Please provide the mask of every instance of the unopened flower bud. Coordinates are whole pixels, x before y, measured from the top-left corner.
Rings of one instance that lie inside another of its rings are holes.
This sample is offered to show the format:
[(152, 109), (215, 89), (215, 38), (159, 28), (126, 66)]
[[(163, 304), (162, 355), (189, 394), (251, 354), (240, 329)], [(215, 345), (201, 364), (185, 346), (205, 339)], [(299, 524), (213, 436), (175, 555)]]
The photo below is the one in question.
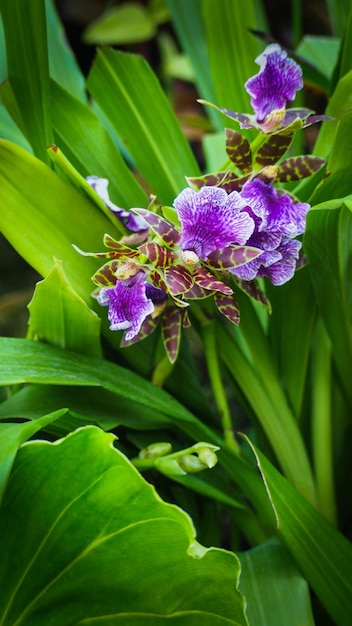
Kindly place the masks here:
[(167, 442), (157, 442), (159, 443), (154, 443), (141, 450), (139, 453), (139, 458), (150, 458), (150, 459), (162, 457), (166, 455), (171, 453), (172, 449), (172, 445)]
[(159, 458), (155, 462), (155, 468), (167, 476), (184, 475), (187, 473), (179, 464), (179, 460), (175, 458), (170, 458), (168, 456)]
[(208, 466), (200, 460), (197, 456), (191, 454), (187, 454), (182, 456), (177, 460), (180, 467), (184, 472), (189, 473), (196, 473), (203, 470), (208, 468)]
[(207, 447), (205, 447), (197, 449), (197, 453), (200, 460), (203, 463), (209, 468), (213, 467), (217, 464), (218, 460), (217, 456), (213, 450)]

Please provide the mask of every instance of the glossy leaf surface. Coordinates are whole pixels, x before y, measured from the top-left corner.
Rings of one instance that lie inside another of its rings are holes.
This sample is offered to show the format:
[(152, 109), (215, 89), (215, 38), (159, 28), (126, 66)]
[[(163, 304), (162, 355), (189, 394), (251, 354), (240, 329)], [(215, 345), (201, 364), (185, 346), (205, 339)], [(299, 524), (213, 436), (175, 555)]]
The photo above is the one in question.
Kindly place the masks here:
[[(196, 542), (191, 521), (181, 510), (160, 500), (155, 491), (112, 444), (114, 437), (94, 427), (87, 427), (73, 433), (59, 443), (30, 442), (21, 449), (0, 511), (1, 551), (0, 577), (2, 590), (0, 605), (3, 626), (20, 621), (24, 626), (47, 625), (49, 620), (55, 626), (91, 621), (118, 620), (123, 623), (137, 615), (137, 622), (144, 615), (165, 617), (175, 613), (178, 619), (184, 613), (188, 620), (192, 615), (212, 617), (214, 624), (229, 624), (245, 626), (243, 599), (236, 589), (239, 565), (234, 555), (218, 549), (206, 550)], [(14, 565), (13, 553), (18, 556)], [(23, 523), (28, 531), (23, 534)]]

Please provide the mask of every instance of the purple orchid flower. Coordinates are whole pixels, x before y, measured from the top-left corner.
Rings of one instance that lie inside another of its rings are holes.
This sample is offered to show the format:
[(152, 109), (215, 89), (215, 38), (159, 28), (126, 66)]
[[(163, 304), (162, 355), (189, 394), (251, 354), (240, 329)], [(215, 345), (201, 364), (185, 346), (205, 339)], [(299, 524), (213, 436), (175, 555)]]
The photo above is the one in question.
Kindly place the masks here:
[(134, 214), (119, 207), (112, 202), (109, 197), (108, 188), (109, 181), (104, 178), (100, 178), (96, 176), (90, 176), (85, 179), (96, 192), (104, 202), (108, 208), (112, 211), (124, 226), (131, 231), (137, 233), (148, 229), (148, 225), (142, 217)]
[(190, 188), (185, 189), (174, 199), (174, 206), (177, 210), (181, 225), (180, 245), (183, 252), (184, 261), (189, 264), (195, 264), (201, 259), (206, 260), (213, 251), (225, 248), (232, 244), (245, 245), (254, 230), (254, 219), (244, 210), (246, 203), (236, 191), (229, 194), (223, 189), (213, 186), (204, 186), (198, 192)]
[(147, 283), (145, 279), (146, 276), (144, 270), (139, 270), (133, 275), (125, 279), (118, 279), (114, 287), (102, 288), (96, 297), (100, 305), (108, 305), (108, 318), (110, 322), (110, 330), (125, 330), (124, 340), (128, 341), (134, 338), (138, 334), (145, 319), (154, 312), (156, 304), (165, 299), (166, 297), (163, 291)]
[(251, 96), (251, 104), (255, 113), (255, 120), (261, 127), (264, 132), (278, 125), (284, 118), (287, 101), (293, 101), (297, 91), (303, 87), (302, 70), (293, 60), (288, 58), (286, 51), (282, 50), (278, 44), (270, 44), (256, 60), (260, 67), (259, 73), (251, 78), (244, 84), (247, 91)]
[(241, 194), (247, 205), (247, 210), (255, 223), (255, 229), (246, 244), (264, 250), (260, 256), (237, 268), (230, 270), (233, 274), (242, 279), (248, 281), (258, 277), (267, 276), (274, 285), (282, 285), (293, 277), (299, 257), (299, 253), (302, 243), (294, 238), (304, 232), (306, 214), (310, 207), (307, 203), (294, 202), (293, 198), (283, 191), (275, 189), (258, 177), (244, 184)]
[(333, 119), (324, 115), (315, 115), (313, 110), (305, 108), (294, 108), (286, 109), (287, 102), (294, 100), (297, 91), (303, 87), (302, 70), (296, 62), (287, 57), (287, 53), (277, 44), (270, 44), (256, 60), (260, 67), (260, 72), (247, 80), (245, 87), (251, 98), (251, 104), (254, 110), (254, 115), (235, 112), (225, 108), (219, 107), (207, 101), (199, 100), (199, 102), (211, 106), (230, 118), (236, 120), (242, 128), (259, 130), (266, 134), (291, 134), (298, 129), (307, 127), (317, 122)]

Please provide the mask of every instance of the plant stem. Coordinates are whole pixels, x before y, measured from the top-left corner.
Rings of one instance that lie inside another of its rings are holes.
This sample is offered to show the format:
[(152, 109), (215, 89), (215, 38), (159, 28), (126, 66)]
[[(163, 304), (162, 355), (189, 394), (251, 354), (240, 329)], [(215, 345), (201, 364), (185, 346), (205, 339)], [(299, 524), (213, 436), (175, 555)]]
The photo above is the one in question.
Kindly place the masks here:
[(202, 326), (204, 345), (208, 372), (214, 396), (220, 416), (224, 435), (224, 440), (231, 449), (238, 454), (240, 453), (240, 448), (235, 438), (230, 411), (222, 379), (218, 354), (216, 343), (215, 328), (215, 322), (207, 320)]
[(333, 468), (332, 437), (331, 392), (331, 347), (329, 338), (321, 320), (318, 320), (316, 332), (315, 343), (312, 366), (312, 434), (314, 463), (316, 475), (317, 490), (321, 512), (332, 524), (336, 525), (336, 506), (334, 490)]

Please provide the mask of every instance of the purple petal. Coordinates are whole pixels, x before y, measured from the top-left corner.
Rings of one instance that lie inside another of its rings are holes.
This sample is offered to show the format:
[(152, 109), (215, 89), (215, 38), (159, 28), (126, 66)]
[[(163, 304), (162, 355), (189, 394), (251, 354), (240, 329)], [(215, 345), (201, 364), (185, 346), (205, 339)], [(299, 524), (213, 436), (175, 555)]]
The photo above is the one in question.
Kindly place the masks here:
[(273, 44), (268, 46), (260, 56), (256, 60), (260, 67), (259, 73), (248, 80), (245, 84), (245, 88), (252, 97), (251, 104), (255, 112), (257, 123), (263, 123), (268, 115), (275, 111), (284, 110), (288, 100), (294, 100), (296, 92), (303, 87), (302, 72), (301, 68), (291, 59), (287, 58), (287, 52), (282, 50), (278, 44)]
[(231, 244), (244, 245), (254, 230), (254, 222), (247, 212), (241, 210), (245, 207), (245, 203), (238, 192), (234, 191), (229, 194), (223, 189), (213, 186), (204, 186), (198, 192), (189, 188), (184, 189), (177, 197), (174, 202), (181, 224), (181, 238), (180, 243), (183, 250), (192, 251), (200, 258), (206, 259), (212, 251), (223, 248)]
[(146, 296), (145, 272), (139, 271), (133, 276), (125, 280), (118, 280), (113, 288), (103, 288), (98, 295), (97, 299), (100, 304), (109, 306), (108, 315), (111, 330), (127, 330), (124, 338), (128, 341), (134, 337), (139, 333), (141, 326), (146, 317), (154, 311), (154, 305), (152, 300)]
[(149, 227), (143, 218), (119, 207), (111, 202), (107, 188), (109, 183), (108, 179), (100, 178), (96, 176), (90, 176), (85, 179), (96, 192), (104, 202), (106, 205), (116, 216), (130, 231), (135, 232), (146, 230)]
[(297, 261), (299, 257), (299, 251), (301, 247), (301, 242), (296, 240), (287, 240), (282, 242), (277, 251), (281, 253), (281, 259), (276, 262), (271, 264), (267, 267), (261, 267), (258, 273), (258, 276), (267, 276), (273, 284), (278, 286), (283, 284), (292, 278), (296, 269)]
[[(304, 232), (305, 228), (306, 214), (310, 207), (308, 203), (296, 203), (291, 196), (283, 192), (277, 190), (257, 177), (254, 179), (245, 183), (241, 192), (242, 197), (247, 201), (252, 211), (261, 221), (258, 227), (258, 231), (268, 231), (275, 232), (283, 236), (292, 238)], [(257, 245), (252, 240), (250, 245)]]

